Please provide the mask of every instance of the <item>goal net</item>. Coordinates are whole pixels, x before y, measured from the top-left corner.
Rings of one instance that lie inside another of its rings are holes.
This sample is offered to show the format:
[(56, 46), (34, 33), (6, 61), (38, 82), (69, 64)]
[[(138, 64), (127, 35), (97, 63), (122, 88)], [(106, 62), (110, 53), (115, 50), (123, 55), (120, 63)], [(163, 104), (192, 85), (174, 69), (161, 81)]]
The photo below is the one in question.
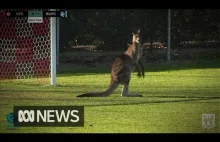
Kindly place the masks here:
[[(6, 17), (6, 11), (13, 11), (9, 9), (0, 9), (0, 80), (23, 79), (33, 79), (34, 81), (38, 81), (46, 83), (50, 83), (51, 69), (51, 44), (50, 21), (50, 17), (43, 18), (43, 23), (28, 23), (28, 17)], [(15, 11), (15, 9), (12, 10)], [(26, 10), (21, 10), (24, 11)]]

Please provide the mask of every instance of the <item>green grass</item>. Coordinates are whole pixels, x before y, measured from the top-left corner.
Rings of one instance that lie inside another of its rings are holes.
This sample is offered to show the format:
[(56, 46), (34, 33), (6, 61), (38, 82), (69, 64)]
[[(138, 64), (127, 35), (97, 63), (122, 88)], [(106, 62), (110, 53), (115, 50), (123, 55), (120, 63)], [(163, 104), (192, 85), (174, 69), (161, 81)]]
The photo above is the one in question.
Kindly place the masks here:
[[(110, 78), (107, 68), (90, 68), (86, 69), (74, 68), (66, 68), (58, 69), (57, 86), (55, 87), (41, 84), (31, 79), (23, 80), (0, 81), (0, 132), (3, 133), (219, 133), (220, 131), (220, 88), (220, 67), (219, 62), (198, 62), (194, 63), (190, 62), (173, 62), (169, 63), (146, 64), (146, 78), (137, 78), (137, 73), (133, 73), (132, 79), (130, 85), (130, 91), (142, 94), (145, 97), (120, 97), (121, 87), (120, 85), (113, 94), (108, 97), (102, 98), (76, 98), (77, 95), (88, 92), (104, 91), (109, 84)], [(15, 105), (22, 105), (33, 106), (38, 105), (42, 106), (55, 105), (67, 106), (72, 105), (85, 105), (85, 122), (84, 127), (24, 127), (8, 128), (9, 124), (6, 119), (6, 115), (12, 111)], [(202, 127), (202, 114), (207, 113), (215, 113), (215, 127), (208, 129)]]

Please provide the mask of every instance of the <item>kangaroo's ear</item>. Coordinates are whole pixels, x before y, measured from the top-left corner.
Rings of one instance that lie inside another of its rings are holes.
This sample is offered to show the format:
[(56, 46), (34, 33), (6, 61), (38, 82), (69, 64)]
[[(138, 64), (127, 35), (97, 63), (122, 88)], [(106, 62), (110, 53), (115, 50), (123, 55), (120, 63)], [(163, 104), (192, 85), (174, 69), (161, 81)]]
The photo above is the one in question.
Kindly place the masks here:
[(141, 28), (140, 30), (139, 28), (137, 33), (139, 34), (141, 32)]

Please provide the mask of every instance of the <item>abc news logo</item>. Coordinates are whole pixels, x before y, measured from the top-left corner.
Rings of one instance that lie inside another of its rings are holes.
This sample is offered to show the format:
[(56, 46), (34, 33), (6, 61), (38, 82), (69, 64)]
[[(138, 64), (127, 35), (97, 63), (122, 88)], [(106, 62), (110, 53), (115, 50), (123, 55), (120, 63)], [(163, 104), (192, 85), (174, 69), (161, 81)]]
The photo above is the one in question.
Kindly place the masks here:
[(84, 126), (84, 107), (82, 106), (14, 106), (14, 115), (15, 113), (14, 120), (14, 126), (17, 127), (23, 127), (32, 126), (43, 127), (48, 126), (52, 127), (63, 126)]

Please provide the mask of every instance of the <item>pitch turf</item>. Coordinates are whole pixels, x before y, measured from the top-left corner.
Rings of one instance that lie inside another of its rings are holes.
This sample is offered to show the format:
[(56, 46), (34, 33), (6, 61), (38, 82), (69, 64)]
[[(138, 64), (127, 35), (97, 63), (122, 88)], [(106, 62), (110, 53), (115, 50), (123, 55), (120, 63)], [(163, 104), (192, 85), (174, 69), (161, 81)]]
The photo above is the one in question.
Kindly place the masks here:
[[(120, 97), (121, 85), (110, 97), (100, 98), (76, 98), (76, 95), (90, 91), (104, 91), (109, 84), (110, 79), (109, 77), (108, 68), (89, 68), (85, 69), (67, 68), (58, 69), (57, 86), (55, 87), (40, 84), (32, 80), (13, 80), (0, 82), (0, 132), (3, 133), (219, 133), (220, 131), (220, 88), (220, 67), (219, 62), (199, 62), (195, 63), (189, 62), (173, 62), (169, 63), (146, 64), (146, 78), (138, 78), (135, 72), (133, 74), (130, 86), (130, 91), (142, 94), (144, 97), (133, 98)], [(13, 111), (13, 106), (18, 106), (21, 105), (34, 106), (38, 105), (42, 106), (59, 105), (63, 106), (76, 105), (81, 105), (85, 106), (85, 120), (84, 127), (11, 127), (6, 119), (6, 115)], [(215, 114), (215, 127), (207, 129), (202, 127), (202, 114)]]

